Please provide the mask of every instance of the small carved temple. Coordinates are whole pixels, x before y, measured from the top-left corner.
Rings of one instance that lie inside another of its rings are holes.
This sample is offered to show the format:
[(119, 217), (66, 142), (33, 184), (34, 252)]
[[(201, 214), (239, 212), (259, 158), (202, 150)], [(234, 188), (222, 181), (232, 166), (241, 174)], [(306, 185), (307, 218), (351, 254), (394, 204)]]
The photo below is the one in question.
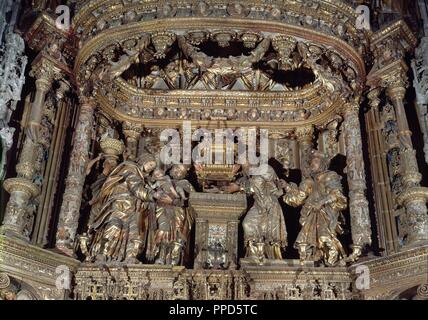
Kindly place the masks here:
[(0, 1), (0, 122), (1, 154), (0, 299), (151, 300), (276, 300), (428, 299), (428, 179), (428, 4), (427, 0), (311, 0), (67, 0)]

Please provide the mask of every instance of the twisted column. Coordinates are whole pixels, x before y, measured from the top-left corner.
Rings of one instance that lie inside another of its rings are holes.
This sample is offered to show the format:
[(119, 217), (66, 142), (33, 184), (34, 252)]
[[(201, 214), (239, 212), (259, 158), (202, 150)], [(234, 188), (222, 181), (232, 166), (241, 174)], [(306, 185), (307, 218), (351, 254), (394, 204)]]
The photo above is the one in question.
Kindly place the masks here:
[(73, 253), (73, 247), (79, 220), (81, 203), (84, 184), (86, 175), (85, 171), (89, 158), (89, 153), (90, 149), (95, 105), (94, 102), (85, 97), (81, 97), (81, 105), (79, 117), (73, 140), (73, 147), (70, 158), (70, 163), (66, 180), (66, 186), (60, 212), (56, 238), (56, 248), (71, 256)]
[(344, 130), (346, 146), (347, 171), (349, 190), (349, 203), (351, 222), (352, 237), (353, 243), (353, 252), (350, 258), (356, 260), (360, 256), (364, 246), (371, 244), (371, 226), (368, 203), (366, 196), (366, 186), (365, 169), (363, 156), (362, 139), (358, 113), (359, 107), (358, 103), (354, 103), (347, 106), (344, 113)]

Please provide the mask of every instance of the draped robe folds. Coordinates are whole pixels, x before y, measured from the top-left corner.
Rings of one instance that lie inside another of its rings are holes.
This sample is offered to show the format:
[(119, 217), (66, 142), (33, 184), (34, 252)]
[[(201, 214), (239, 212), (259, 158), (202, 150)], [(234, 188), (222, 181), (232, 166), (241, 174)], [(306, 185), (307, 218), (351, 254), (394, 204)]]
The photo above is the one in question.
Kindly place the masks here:
[(168, 194), (174, 202), (172, 205), (166, 205), (158, 202), (156, 206), (156, 211), (157, 229), (153, 237), (150, 237), (147, 248), (147, 258), (149, 261), (153, 261), (159, 252), (159, 246), (161, 242), (169, 243), (178, 242), (184, 245), (188, 243), (188, 238), (194, 219), (191, 209), (184, 205), (184, 202), (187, 198), (184, 192), (190, 193), (195, 190), (187, 180), (183, 179), (181, 180), (173, 180), (172, 182), (175, 189), (181, 191), (175, 194), (169, 192)]
[[(275, 243), (284, 249), (287, 245), (287, 235), (284, 216), (278, 198), (283, 194), (276, 184), (278, 178), (273, 169), (269, 165), (267, 174), (253, 176), (245, 180), (241, 184), (248, 195), (252, 194), (254, 198), (254, 204), (245, 217), (243, 223), (245, 242), (261, 242), (269, 245)], [(276, 253), (276, 258), (280, 258), (280, 253)]]
[(313, 257), (317, 260), (323, 256), (328, 259), (325, 254), (325, 244), (330, 243), (335, 246), (339, 254), (344, 255), (342, 246), (337, 238), (337, 234), (342, 232), (340, 224), (340, 215), (342, 210), (346, 209), (347, 205), (347, 198), (342, 194), (341, 178), (338, 174), (332, 171), (327, 171), (317, 175), (312, 178), (308, 178), (301, 183), (299, 187), (294, 184), (290, 184), (290, 189), (284, 197), (284, 201), (289, 205), (296, 207), (303, 205), (301, 212), (300, 221), (302, 228), (297, 237), (294, 247), (298, 250), (301, 245), (314, 250)]
[(125, 161), (116, 167), (107, 178), (103, 184), (99, 192), (92, 201), (91, 218), (89, 225), (89, 232), (93, 234), (92, 244), (90, 250), (90, 254), (93, 258), (100, 254), (110, 260), (122, 261), (130, 257), (136, 258), (144, 247), (147, 234), (154, 227), (150, 220), (151, 212), (154, 212), (154, 204), (151, 196), (152, 192), (147, 186), (146, 181), (146, 175), (135, 163)]

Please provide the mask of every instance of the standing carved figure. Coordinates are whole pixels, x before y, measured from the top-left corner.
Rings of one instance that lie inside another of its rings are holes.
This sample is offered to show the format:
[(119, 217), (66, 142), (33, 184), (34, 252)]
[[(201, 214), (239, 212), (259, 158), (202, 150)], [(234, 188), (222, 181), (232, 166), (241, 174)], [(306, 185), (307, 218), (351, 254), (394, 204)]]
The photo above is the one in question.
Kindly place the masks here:
[[(278, 200), (283, 194), (282, 190), (278, 188), (277, 184), (279, 180), (272, 167), (268, 166), (267, 173), (245, 177), (237, 182), (240, 184), (232, 184), (224, 189), (230, 192), (243, 191), (254, 198), (254, 204), (247, 213), (243, 221), (244, 237), (247, 251), (246, 257), (259, 263), (264, 263), (265, 258), (281, 260), (282, 256), (281, 249), (285, 249), (287, 245), (287, 233), (282, 209)], [(245, 174), (249, 171), (249, 165), (247, 164), (242, 166)]]
[(174, 165), (169, 172), (170, 176), (166, 175), (161, 169), (156, 169), (152, 176), (155, 182), (152, 186), (154, 193), (154, 198), (158, 199), (156, 202), (156, 213), (157, 227), (152, 240), (149, 240), (148, 251), (147, 255), (149, 260), (155, 259), (156, 264), (180, 265), (182, 263), (185, 247), (188, 242), (191, 227), (193, 223), (193, 216), (186, 203), (189, 193), (195, 190), (188, 180), (185, 179), (188, 169), (185, 165)]
[(133, 162), (127, 161), (121, 163), (112, 171), (103, 184), (98, 194), (91, 201), (91, 216), (89, 224), (89, 238), (81, 236), (81, 246), (83, 253), (87, 255), (87, 260), (95, 260), (101, 262), (112, 261), (130, 263), (137, 263), (145, 243), (148, 227), (148, 219), (153, 209), (153, 192), (148, 186), (149, 174), (156, 168), (156, 162), (154, 158), (147, 156), (140, 161), (141, 166)]
[(303, 205), (301, 212), (300, 223), (302, 227), (296, 240), (294, 247), (299, 250), (300, 258), (302, 262), (311, 260), (315, 261), (324, 260), (325, 264), (329, 266), (333, 266), (343, 259), (345, 255), (343, 248), (336, 235), (343, 233), (340, 221), (342, 218), (341, 211), (347, 208), (347, 200), (342, 191), (341, 178), (338, 174), (332, 171), (328, 170), (328, 162), (324, 155), (317, 151), (313, 151), (311, 158), (311, 176), (305, 179), (299, 186), (281, 181), (280, 185), (285, 188), (286, 193), (284, 197), (284, 201), (291, 206), (296, 207)]

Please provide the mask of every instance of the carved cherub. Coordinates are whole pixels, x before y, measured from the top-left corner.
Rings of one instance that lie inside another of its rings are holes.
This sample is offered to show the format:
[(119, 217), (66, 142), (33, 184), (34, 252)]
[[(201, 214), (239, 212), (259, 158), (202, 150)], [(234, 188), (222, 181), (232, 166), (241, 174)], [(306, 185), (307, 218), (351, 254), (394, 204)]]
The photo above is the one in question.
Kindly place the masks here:
[(203, 74), (202, 76), (202, 80), (206, 86), (212, 89), (220, 89), (231, 85), (240, 77), (252, 69), (253, 64), (260, 61), (269, 49), (271, 40), (268, 38), (264, 39), (248, 56), (242, 55), (238, 57), (230, 56), (227, 58), (215, 57), (211, 57), (201, 51), (186, 40), (185, 37), (178, 37), (178, 43), (180, 48), (186, 57), (192, 60), (193, 64), (197, 66)]
[(139, 41), (136, 47), (132, 49), (124, 49), (124, 54), (120, 56), (119, 60), (116, 62), (110, 62), (110, 66), (107, 77), (110, 81), (115, 79), (121, 75), (125, 71), (134, 63), (139, 63), (140, 53), (147, 48), (150, 43), (150, 35), (143, 35)]

